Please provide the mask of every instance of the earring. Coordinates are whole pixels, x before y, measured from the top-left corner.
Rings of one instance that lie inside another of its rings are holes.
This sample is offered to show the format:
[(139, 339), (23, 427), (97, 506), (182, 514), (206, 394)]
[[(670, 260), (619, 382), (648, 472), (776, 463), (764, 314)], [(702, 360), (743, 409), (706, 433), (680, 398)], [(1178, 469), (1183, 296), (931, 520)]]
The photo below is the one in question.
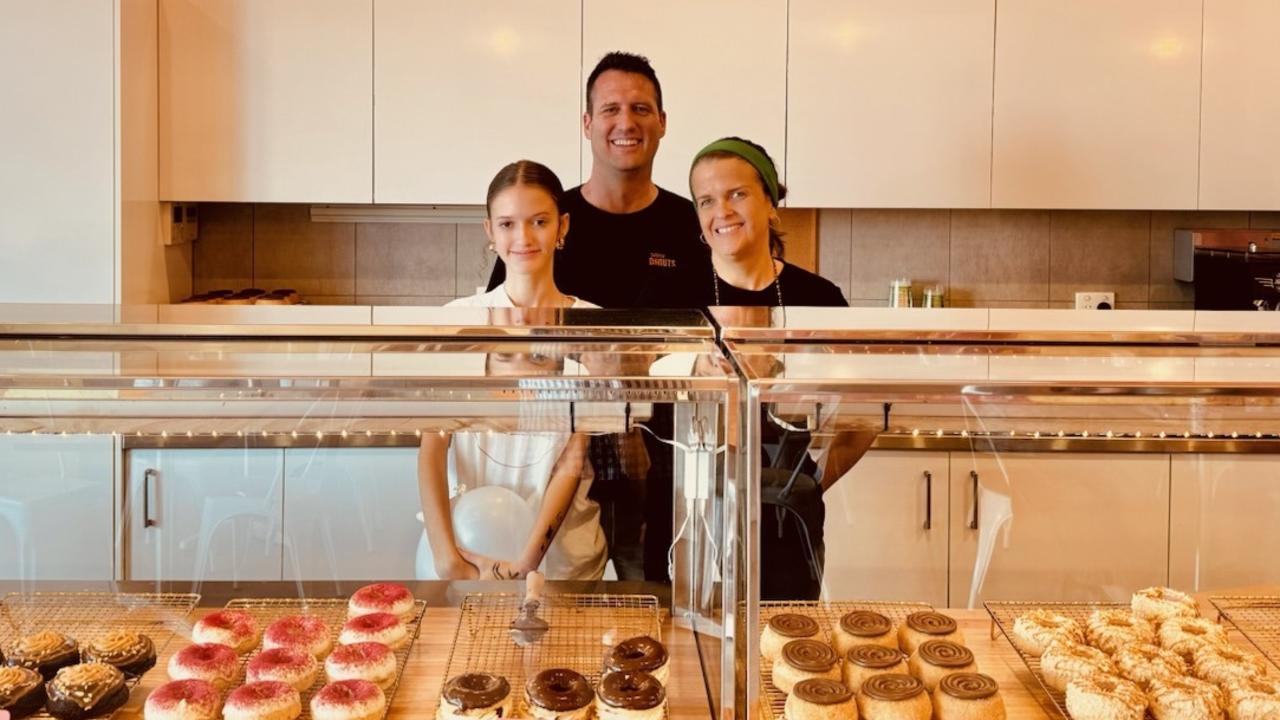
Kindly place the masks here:
[(565, 238), (561, 237), (558, 241), (555, 246), (556, 250), (563, 250), (565, 246)]
[(705, 237), (705, 234), (700, 234), (699, 237), (700, 242), (704, 245), (708, 245), (708, 242)]
[(496, 248), (494, 244), (490, 242), (487, 246), (487, 251), (492, 254), (496, 254)]

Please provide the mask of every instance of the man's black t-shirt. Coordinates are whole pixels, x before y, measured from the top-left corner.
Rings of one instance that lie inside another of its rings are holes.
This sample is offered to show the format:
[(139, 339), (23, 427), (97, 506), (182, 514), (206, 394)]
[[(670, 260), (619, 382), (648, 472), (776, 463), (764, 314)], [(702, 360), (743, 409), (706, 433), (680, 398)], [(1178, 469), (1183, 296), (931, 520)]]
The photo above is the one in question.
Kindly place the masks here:
[[(690, 201), (660, 188), (656, 199), (641, 211), (625, 214), (609, 213), (592, 205), (585, 199), (580, 186), (567, 190), (562, 209), (570, 215), (570, 227), (563, 249), (557, 252), (554, 268), (555, 281), (560, 291), (606, 308), (636, 308), (642, 292), (649, 285), (670, 286), (677, 277), (696, 276), (698, 268), (705, 266), (709, 278), (708, 257), (698, 238), (700, 232), (696, 213)], [(505, 280), (505, 265), (498, 259), (487, 287), (492, 290)]]
[[(681, 273), (677, 281), (663, 285), (654, 285), (647, 288), (640, 299), (640, 306), (654, 308), (703, 308), (717, 305), (747, 307), (770, 307), (779, 305), (779, 284), (781, 288), (782, 305), (789, 306), (844, 307), (849, 305), (838, 287), (827, 279), (794, 265), (784, 262), (777, 281), (760, 290), (745, 290), (713, 277), (708, 256), (707, 265), (699, 277), (698, 271)], [(716, 297), (716, 282), (719, 286), (719, 303)]]

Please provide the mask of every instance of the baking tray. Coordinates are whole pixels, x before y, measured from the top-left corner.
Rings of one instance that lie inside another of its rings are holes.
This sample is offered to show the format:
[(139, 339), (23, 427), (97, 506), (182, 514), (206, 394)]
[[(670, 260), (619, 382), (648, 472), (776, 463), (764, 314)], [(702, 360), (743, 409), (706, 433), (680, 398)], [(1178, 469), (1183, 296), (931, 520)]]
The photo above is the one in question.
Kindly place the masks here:
[(552, 594), (545, 597), (537, 615), (548, 622), (549, 630), (538, 642), (527, 648), (518, 647), (509, 637), (508, 628), (522, 608), (524, 594), (474, 593), (464, 597), (458, 625), (444, 680), (469, 672), (487, 672), (505, 677), (510, 684), (517, 718), (525, 715), (524, 687), (526, 680), (544, 669), (567, 668), (581, 673), (595, 686), (599, 681), (605, 656), (612, 644), (631, 637), (647, 635), (661, 641), (661, 613), (657, 598), (651, 595), (579, 594)]
[[(773, 616), (785, 613), (796, 613), (814, 618), (822, 630), (829, 631), (844, 615), (856, 610), (866, 610), (881, 614), (893, 621), (896, 629), (911, 613), (934, 610), (931, 605), (924, 603), (873, 601), (831, 601), (827, 602), (813, 601), (796, 602), (780, 601), (765, 601), (760, 603), (759, 623), (761, 632)], [(772, 685), (772, 665), (760, 657), (761, 691), (764, 701), (760, 703), (762, 720), (782, 720), (787, 695)]]
[(1213, 596), (1208, 599), (1218, 612), (1219, 621), (1226, 619), (1275, 667), (1280, 668), (1280, 596)]
[[(150, 636), (159, 657), (172, 637), (187, 628), (186, 617), (199, 601), (200, 595), (185, 593), (43, 592), (31, 593), (9, 593), (0, 602), (0, 644), (5, 644), (22, 636), (43, 630), (52, 630), (73, 638), (83, 645), (116, 630), (128, 630)], [(131, 690), (140, 682), (140, 677), (126, 677), (126, 684)], [(42, 709), (32, 718), (51, 718)]]
[[(343, 625), (347, 619), (349, 599), (263, 598), (242, 598), (232, 600), (226, 604), (226, 608), (249, 612), (258, 622), (260, 630), (264, 630), (271, 622), (288, 615), (312, 615), (320, 617), (329, 626), (335, 646)], [(417, 638), (426, 607), (426, 601), (417, 600), (412, 618), (405, 623), (409, 633), (409, 640), (395, 652), (397, 670), (394, 682), (385, 691), (387, 709), (381, 717), (386, 718), (401, 679), (411, 650)], [(310, 700), (315, 693), (328, 682), (321, 662), (321, 669), (315, 682), (301, 693), (302, 701), (302, 713), (299, 720), (310, 720)], [(262, 650), (261, 645), (241, 658), (241, 666), (237, 686), (243, 683), (247, 663)]]

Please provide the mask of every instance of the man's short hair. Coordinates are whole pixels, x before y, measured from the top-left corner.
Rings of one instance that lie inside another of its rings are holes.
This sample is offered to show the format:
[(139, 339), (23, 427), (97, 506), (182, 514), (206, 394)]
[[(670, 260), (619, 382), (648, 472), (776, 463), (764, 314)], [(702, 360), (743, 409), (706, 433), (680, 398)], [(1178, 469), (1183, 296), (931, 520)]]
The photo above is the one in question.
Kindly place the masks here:
[(597, 79), (605, 72), (613, 70), (641, 75), (649, 80), (653, 85), (655, 89), (657, 108), (659, 112), (663, 111), (662, 91), (661, 86), (654, 70), (645, 56), (619, 51), (614, 51), (605, 55), (597, 64), (588, 77), (586, 88), (586, 106), (588, 114), (592, 112), (592, 93)]

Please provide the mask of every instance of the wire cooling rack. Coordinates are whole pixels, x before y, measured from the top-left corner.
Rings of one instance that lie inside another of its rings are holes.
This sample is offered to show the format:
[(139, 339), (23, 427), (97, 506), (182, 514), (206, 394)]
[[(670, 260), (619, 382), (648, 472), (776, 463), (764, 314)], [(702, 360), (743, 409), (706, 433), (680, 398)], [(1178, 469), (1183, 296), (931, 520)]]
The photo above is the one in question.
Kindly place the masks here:
[[(897, 628), (911, 613), (933, 610), (932, 606), (924, 603), (866, 601), (832, 601), (828, 602), (808, 601), (802, 602), (766, 601), (760, 603), (760, 629), (764, 628), (772, 617), (779, 614), (792, 613), (809, 616), (816, 620), (821, 631), (828, 632), (847, 614), (856, 610), (872, 611), (888, 617)], [(785, 717), (784, 710), (787, 695), (772, 684), (772, 665), (761, 656), (761, 690), (766, 702), (760, 703), (762, 720), (780, 720)]]
[(661, 617), (657, 597), (648, 595), (572, 594), (547, 595), (538, 611), (538, 616), (549, 623), (549, 630), (538, 642), (526, 648), (516, 645), (508, 634), (509, 626), (521, 610), (524, 595), (497, 593), (476, 593), (465, 596), (451, 655), (446, 667), (445, 680), (467, 672), (487, 672), (505, 677), (511, 685), (518, 717), (525, 713), (524, 688), (526, 680), (544, 669), (567, 668), (582, 673), (594, 687), (599, 681), (606, 653), (618, 642), (636, 636), (647, 635), (661, 641)]
[[(289, 615), (310, 615), (320, 617), (328, 626), (335, 645), (343, 625), (347, 619), (348, 599), (262, 598), (232, 599), (225, 608), (245, 611), (252, 615), (263, 630), (275, 620)], [(410, 639), (395, 652), (396, 664), (396, 675), (394, 681), (385, 691), (387, 703), (382, 717), (385, 718), (397, 690), (412, 647), (418, 636), (426, 605), (425, 601), (420, 600), (415, 603), (414, 615), (406, 624)], [(322, 667), (313, 684), (302, 692), (302, 713), (299, 720), (310, 720), (310, 700), (315, 693), (326, 684), (325, 672)], [(245, 668), (250, 660), (263, 649), (259, 647), (242, 659), (240, 682), (244, 680)]]
[[(0, 602), (0, 647), (23, 636), (45, 630), (57, 632), (74, 639), (83, 646), (117, 630), (133, 631), (148, 636), (159, 654), (173, 637), (186, 627), (185, 618), (198, 603), (200, 596), (196, 594), (175, 593), (46, 592), (34, 593), (9, 593)], [(126, 677), (126, 685), (131, 689), (137, 685), (141, 677)], [(40, 719), (52, 717), (42, 710), (30, 717)]]
[(1219, 619), (1226, 619), (1265, 657), (1276, 667), (1280, 669), (1280, 596), (1210, 596), (1210, 602), (1218, 611)]

